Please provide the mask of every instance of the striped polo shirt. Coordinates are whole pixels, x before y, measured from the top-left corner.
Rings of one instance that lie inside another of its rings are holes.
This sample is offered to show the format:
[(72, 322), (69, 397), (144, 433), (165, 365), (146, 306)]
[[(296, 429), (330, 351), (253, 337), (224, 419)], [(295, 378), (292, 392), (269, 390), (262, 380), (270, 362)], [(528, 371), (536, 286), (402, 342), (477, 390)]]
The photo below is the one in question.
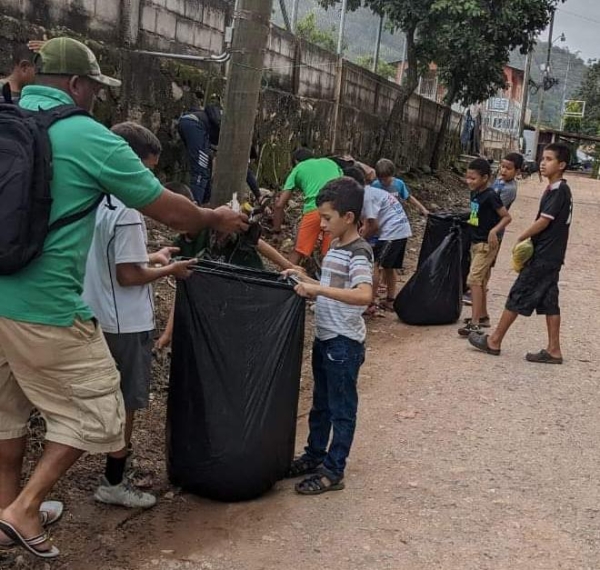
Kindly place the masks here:
[[(373, 254), (370, 246), (364, 239), (360, 238), (351, 243), (341, 246), (334, 242), (323, 261), (321, 282), (322, 286), (346, 289), (352, 289), (363, 283), (373, 284)], [(341, 335), (360, 342), (364, 342), (366, 335), (366, 326), (362, 315), (367, 306), (354, 306), (318, 295), (316, 302), (316, 337), (320, 340), (328, 340)]]

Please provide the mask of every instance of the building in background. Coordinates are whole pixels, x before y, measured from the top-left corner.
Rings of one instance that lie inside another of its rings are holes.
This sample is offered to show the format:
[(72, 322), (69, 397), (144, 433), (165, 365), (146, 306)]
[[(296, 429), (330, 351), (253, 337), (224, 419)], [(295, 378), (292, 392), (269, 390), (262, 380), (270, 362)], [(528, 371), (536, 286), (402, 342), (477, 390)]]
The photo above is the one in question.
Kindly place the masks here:
[[(481, 113), (481, 153), (491, 158), (499, 158), (506, 152), (519, 149), (519, 126), (524, 90), (524, 71), (512, 65), (507, 65), (503, 68), (506, 79), (506, 88), (498, 92), (496, 96), (481, 104), (473, 105), (468, 108), (458, 104), (453, 105), (453, 109), (466, 115), (468, 109), (471, 117), (476, 117)], [(420, 77), (416, 93), (427, 98), (442, 104), (446, 93), (444, 86), (440, 83), (437, 66), (432, 62), (426, 74)], [(403, 61), (393, 62), (397, 69), (395, 81), (400, 85), (407, 70), (407, 62)], [(530, 121), (531, 112), (526, 117), (526, 123)]]

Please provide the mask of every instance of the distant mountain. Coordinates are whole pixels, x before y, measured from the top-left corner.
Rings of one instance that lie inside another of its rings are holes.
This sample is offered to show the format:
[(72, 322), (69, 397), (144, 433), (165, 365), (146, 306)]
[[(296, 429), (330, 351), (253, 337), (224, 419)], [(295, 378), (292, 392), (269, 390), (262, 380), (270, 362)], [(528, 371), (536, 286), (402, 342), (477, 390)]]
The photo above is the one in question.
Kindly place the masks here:
[[(551, 76), (557, 79), (558, 83), (544, 94), (544, 106), (541, 121), (542, 125), (559, 128), (561, 120), (561, 112), (563, 96), (567, 99), (572, 98), (581, 86), (586, 69), (586, 62), (568, 49), (554, 45), (552, 49), (550, 62)], [(534, 51), (531, 72), (531, 77), (534, 82), (539, 85), (542, 78), (542, 71), (541, 66), (546, 64), (548, 42), (539, 42)], [(530, 92), (529, 107), (532, 111), (532, 124), (536, 123), (539, 106), (540, 92), (535, 93), (535, 89)], [(525, 68), (525, 56), (514, 52), (511, 63), (517, 67)], [(567, 81), (565, 92), (565, 80)]]
[[(354, 60), (361, 56), (374, 54), (375, 45), (379, 23), (379, 17), (373, 14), (370, 10), (362, 8), (354, 12), (349, 12), (346, 19), (345, 40), (347, 47), (346, 55), (349, 59)], [(339, 6), (328, 10), (321, 8), (317, 0), (299, 0), (299, 20), (311, 12), (316, 13), (320, 29), (327, 30), (333, 30), (337, 39), (339, 27), (341, 10)], [(381, 46), (381, 59), (388, 62), (401, 60), (403, 56), (404, 42), (404, 35), (400, 32), (392, 34), (384, 30)], [(284, 21), (281, 13), (280, 0), (273, 0), (274, 12), (273, 21), (278, 25), (284, 27)], [(291, 16), (293, 0), (284, 0), (289, 15)]]

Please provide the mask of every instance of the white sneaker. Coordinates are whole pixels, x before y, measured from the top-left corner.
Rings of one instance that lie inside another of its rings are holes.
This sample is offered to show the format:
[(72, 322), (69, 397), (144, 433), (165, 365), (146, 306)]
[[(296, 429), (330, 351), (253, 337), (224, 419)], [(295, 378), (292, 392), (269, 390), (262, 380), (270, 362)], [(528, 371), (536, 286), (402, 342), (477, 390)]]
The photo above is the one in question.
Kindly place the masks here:
[(114, 486), (110, 485), (105, 476), (102, 476), (100, 483), (93, 497), (98, 501), (107, 504), (123, 506), (129, 508), (141, 508), (145, 509), (153, 507), (156, 503), (156, 497), (152, 494), (143, 492), (132, 485), (130, 481), (126, 478), (119, 484)]

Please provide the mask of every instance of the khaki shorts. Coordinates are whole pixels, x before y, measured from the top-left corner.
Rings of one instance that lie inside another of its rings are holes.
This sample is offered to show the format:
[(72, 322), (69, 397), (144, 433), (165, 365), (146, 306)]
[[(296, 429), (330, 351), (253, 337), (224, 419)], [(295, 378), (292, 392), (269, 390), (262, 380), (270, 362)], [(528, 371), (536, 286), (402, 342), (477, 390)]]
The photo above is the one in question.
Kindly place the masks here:
[(470, 271), (467, 280), (468, 286), (486, 286), (491, 276), (491, 270), (499, 251), (499, 247), (492, 247), (487, 243), (479, 243), (471, 245), (471, 260)]
[(124, 447), (124, 428), (125, 412), (120, 387), (120, 378), (99, 326), (93, 321), (77, 321), (69, 328), (26, 323), (0, 318), (0, 440), (19, 438), (27, 434), (28, 419), (34, 406), (39, 410), (47, 425), (46, 440), (93, 453), (104, 453), (118, 451)]

